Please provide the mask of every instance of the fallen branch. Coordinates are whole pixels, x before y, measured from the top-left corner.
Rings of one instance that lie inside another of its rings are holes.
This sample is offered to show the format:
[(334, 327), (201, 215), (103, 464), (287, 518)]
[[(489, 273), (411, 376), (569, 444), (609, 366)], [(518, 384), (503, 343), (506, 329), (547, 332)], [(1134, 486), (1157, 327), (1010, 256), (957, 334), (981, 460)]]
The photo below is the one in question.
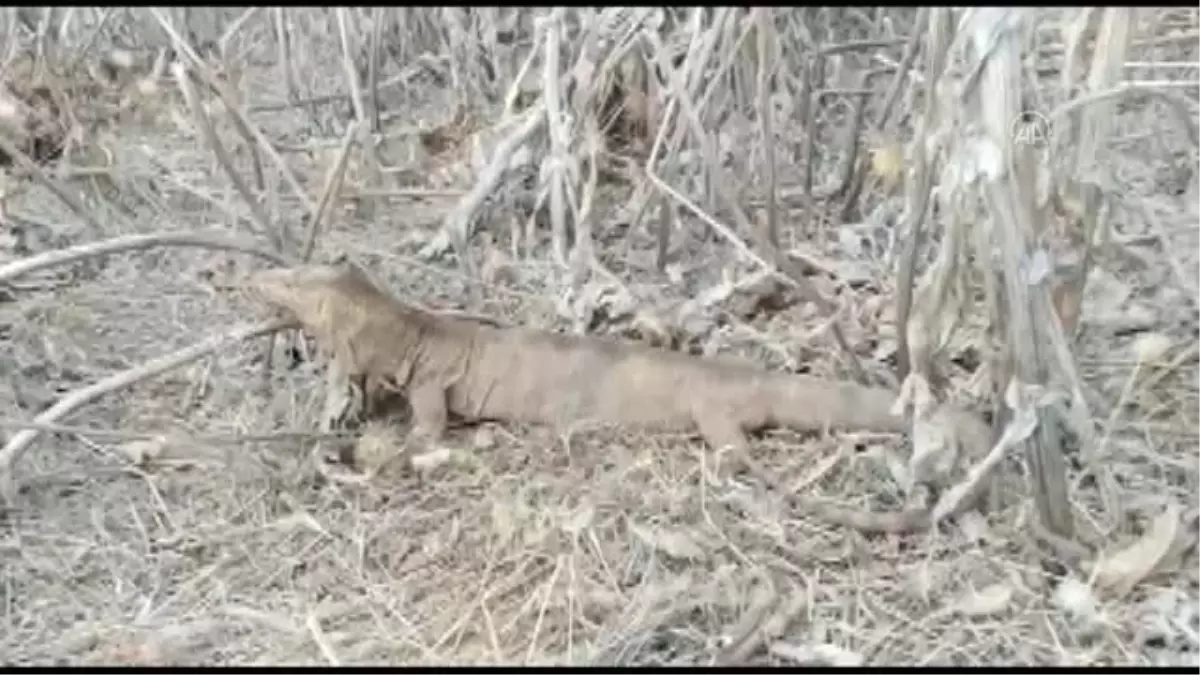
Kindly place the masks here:
[[(107, 394), (126, 388), (143, 380), (159, 375), (210, 354), (227, 345), (270, 334), (292, 325), (289, 321), (276, 319), (266, 323), (243, 326), (172, 353), (155, 358), (141, 365), (116, 374), (68, 394), (36, 417), (33, 421), (39, 425), (52, 424), (81, 407)], [(0, 451), (0, 493), (7, 497), (13, 495), (11, 469), (22, 453), (30, 447), (42, 432), (35, 428), (23, 430), (14, 435)]]
[(35, 430), (39, 432), (84, 437), (109, 441), (131, 441), (167, 438), (200, 444), (237, 444), (306, 441), (324, 441), (345, 440), (353, 438), (353, 434), (342, 432), (328, 433), (306, 430), (284, 430), (260, 434), (194, 434), (179, 430), (147, 431), (121, 431), (81, 426), (39, 423), (34, 421), (0, 419), (0, 430)]
[(175, 246), (230, 250), (254, 255), (280, 265), (289, 264), (289, 260), (276, 253), (257, 247), (251, 242), (232, 239), (216, 231), (210, 233), (192, 231), (133, 235), (86, 243), (27, 257), (0, 267), (0, 284), (16, 277), (46, 268), (117, 252), (149, 248), (155, 246)]

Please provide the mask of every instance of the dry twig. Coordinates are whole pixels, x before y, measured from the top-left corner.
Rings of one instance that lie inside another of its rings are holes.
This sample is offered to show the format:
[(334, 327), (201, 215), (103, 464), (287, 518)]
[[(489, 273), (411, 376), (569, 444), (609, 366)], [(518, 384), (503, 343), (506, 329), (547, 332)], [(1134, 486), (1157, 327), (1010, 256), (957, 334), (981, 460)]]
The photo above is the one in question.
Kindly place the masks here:
[[(292, 325), (289, 321), (273, 320), (268, 322), (238, 328), (175, 352), (155, 358), (139, 366), (113, 375), (69, 394), (38, 415), (34, 421), (40, 424), (52, 424), (81, 407), (106, 395), (181, 366), (212, 353), (223, 346), (270, 334)], [(0, 451), (0, 489), (5, 490), (10, 498), (13, 494), (12, 467), (24, 452), (31, 446), (41, 433), (37, 428), (23, 430), (12, 436)]]

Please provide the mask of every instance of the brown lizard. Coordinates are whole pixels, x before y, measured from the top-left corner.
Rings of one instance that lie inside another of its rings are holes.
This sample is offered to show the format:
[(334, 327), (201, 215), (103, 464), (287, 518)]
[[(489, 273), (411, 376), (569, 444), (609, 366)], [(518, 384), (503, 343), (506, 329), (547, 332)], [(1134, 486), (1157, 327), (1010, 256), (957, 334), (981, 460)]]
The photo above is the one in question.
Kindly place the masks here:
[[(443, 436), (450, 412), (469, 420), (501, 420), (547, 424), (562, 428), (578, 423), (595, 422), (664, 431), (697, 431), (714, 450), (730, 448), (758, 474), (748, 454), (748, 432), (772, 426), (808, 430), (835, 428), (902, 432), (907, 422), (891, 411), (897, 395), (888, 389), (766, 370), (729, 358), (702, 358), (636, 344), (489, 325), (467, 319), (435, 315), (404, 303), (374, 285), (362, 271), (348, 262), (259, 271), (248, 280), (253, 293), (312, 334), (330, 354), (329, 384), (344, 390), (352, 377), (406, 394), (413, 412), (414, 432), (435, 440)], [(961, 410), (955, 418), (974, 417)]]

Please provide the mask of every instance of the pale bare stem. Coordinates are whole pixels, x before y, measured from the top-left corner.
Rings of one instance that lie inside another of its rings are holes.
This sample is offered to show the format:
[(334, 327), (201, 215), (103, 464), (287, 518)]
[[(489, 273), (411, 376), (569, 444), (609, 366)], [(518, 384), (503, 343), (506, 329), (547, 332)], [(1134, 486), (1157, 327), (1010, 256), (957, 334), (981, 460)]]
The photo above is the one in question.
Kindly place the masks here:
[(594, 250), (591, 217), (595, 194), (598, 183), (598, 164), (600, 157), (601, 138), (596, 119), (592, 117), (585, 121), (585, 141), (588, 153), (588, 178), (584, 188), (580, 206), (575, 218), (575, 246), (571, 253), (578, 266), (587, 265), (598, 266), (599, 262), (595, 259)]
[(249, 21), (263, 8), (261, 7), (251, 7), (246, 10), (235, 20), (230, 25), (224, 32), (217, 42), (219, 52), (224, 56), (229, 53), (229, 44), (235, 35), (240, 32)]
[[(647, 171), (661, 156), (669, 158), (674, 156), (689, 128), (683, 125), (672, 125), (679, 105), (673, 96), (659, 118), (659, 126), (646, 163)], [(694, 53), (690, 53), (683, 67), (683, 79), (691, 83), (687, 90), (690, 96), (694, 96), (705, 79), (691, 76), (695, 72), (703, 72), (714, 46), (714, 40), (708, 39)], [(724, 55), (718, 68), (696, 107), (702, 112), (715, 91), (718, 83), (736, 60), (736, 54), (750, 34), (754, 24), (747, 22), (734, 48)], [(730, 15), (728, 8), (719, 8), (714, 19), (714, 25), (721, 25)], [(667, 130), (674, 128), (669, 143), (666, 137)]]
[(818, 54), (811, 58), (804, 69), (800, 98), (800, 115), (804, 122), (804, 133), (802, 155), (804, 163), (804, 169), (803, 198), (808, 211), (813, 213), (813, 182), (816, 148), (815, 139), (818, 108), (815, 92), (814, 82), (817, 78), (817, 70), (824, 68), (824, 57)]
[(11, 158), (13, 162), (36, 181), (48, 189), (57, 197), (79, 218), (88, 226), (94, 236), (101, 236), (104, 229), (100, 223), (81, 201), (48, 175), (4, 134), (0, 134), (0, 149)]
[(307, 193), (300, 185), (291, 169), (283, 160), (270, 141), (253, 125), (249, 123), (248, 118), (237, 100), (226, 87), (212, 72), (208, 66), (183, 39), (157, 8), (149, 8), (150, 12), (172, 40), (177, 53), (187, 61), (192, 73), (198, 76), (221, 100), (229, 117), (239, 132), (246, 138), (254, 141), (251, 145), (256, 173), (262, 173), (257, 149), (261, 149), (274, 163), (295, 195), (301, 202), (310, 216), (315, 213), (315, 207)]
[[(1002, 156), (1010, 162), (1011, 169), (986, 185), (984, 192), (989, 209), (995, 218), (1002, 252), (1002, 266), (1007, 305), (1008, 338), (1018, 381), (1027, 385), (1045, 385), (1048, 380), (1047, 348), (1051, 331), (1058, 330), (1046, 289), (1042, 286), (1031, 286), (1018, 271), (1025, 267), (1029, 238), (1033, 235), (1034, 193), (1027, 190), (1039, 169), (1028, 151), (1016, 153), (1010, 141), (1010, 122), (1020, 114), (1020, 34), (1009, 25), (1013, 9), (973, 8), (967, 20), (969, 35), (976, 38), (975, 50), (981, 62), (979, 85), (973, 91), (980, 120), (992, 141), (1001, 145)], [(1026, 442), (1026, 456), (1029, 463), (1033, 491), (1040, 518), (1047, 529), (1065, 538), (1073, 537), (1074, 526), (1067, 490), (1060, 432), (1052, 407), (1038, 410), (1039, 423), (1034, 433)], [(988, 36), (996, 41), (987, 44)]]
[(543, 67), (543, 87), (550, 144), (550, 152), (548, 178), (550, 182), (549, 191), (549, 211), (551, 222), (552, 243), (556, 262), (565, 267), (568, 258), (566, 212), (564, 191), (565, 187), (565, 164), (568, 151), (568, 140), (559, 88), (559, 64), (561, 24), (561, 10), (556, 10), (543, 17), (546, 33)]
[(755, 10), (757, 29), (757, 52), (758, 62), (757, 85), (757, 104), (763, 150), (764, 172), (766, 179), (766, 226), (765, 237), (772, 246), (779, 248), (778, 217), (776, 198), (776, 172), (775, 143), (772, 127), (773, 107), (770, 99), (771, 77), (776, 61), (773, 46), (774, 29), (770, 7), (760, 7)]
[[(904, 57), (915, 57), (920, 36), (927, 22), (930, 39), (926, 54), (927, 72), (924, 114), (918, 123), (912, 154), (914, 163), (913, 178), (906, 182), (906, 215), (901, 231), (906, 236), (898, 262), (896, 309), (897, 343), (897, 378), (904, 382), (912, 367), (908, 335), (908, 322), (912, 307), (916, 256), (920, 244), (925, 215), (932, 187), (932, 178), (925, 152), (926, 138), (936, 112), (937, 94), (936, 86), (945, 63), (952, 28), (949, 10), (920, 8)], [(891, 109), (886, 103), (897, 99), (898, 83), (903, 81), (911, 64), (911, 60), (902, 70), (898, 70), (885, 104), (884, 114), (877, 128), (882, 131), (886, 129), (886, 113)]]
[[(155, 358), (141, 365), (113, 375), (68, 394), (37, 416), (33, 421), (38, 425), (49, 425), (55, 423), (85, 405), (98, 400), (105, 395), (127, 388), (139, 382), (159, 375), (211, 354), (226, 346), (278, 331), (291, 325), (289, 321), (277, 320), (240, 327), (224, 334), (211, 337), (201, 342), (175, 352)], [(0, 485), (12, 489), (12, 467), (24, 452), (34, 443), (41, 433), (36, 427), (15, 433), (0, 451)]]
[(205, 111), (186, 68), (182, 63), (176, 62), (170, 68), (199, 128), (223, 169), (229, 177), (235, 189), (246, 203), (259, 234), (266, 236), (278, 250), (282, 250), (282, 241), (278, 233), (271, 228), (259, 202), (250, 191), (234, 167), (231, 157), (212, 126), (211, 119)]
[[(930, 7), (921, 7), (918, 11), (913, 26), (913, 34), (908, 37), (903, 54), (892, 81), (887, 92), (875, 127), (877, 131), (883, 132), (887, 131), (892, 112), (899, 98), (903, 83), (907, 80), (908, 76), (919, 50), (923, 28), (929, 20)], [(926, 76), (932, 79), (937, 75), (931, 74)]]
[(350, 93), (350, 98), (356, 119), (361, 123), (366, 121), (366, 116), (361, 89), (353, 60), (353, 45), (351, 41), (347, 19), (347, 7), (337, 7), (335, 13), (342, 52), (342, 66)]
[(367, 111), (357, 69), (354, 64), (355, 43), (350, 32), (348, 11), (344, 6), (335, 9), (342, 51), (342, 64), (350, 92), (349, 96), (354, 110), (357, 123), (355, 127), (362, 136), (362, 152), (370, 171), (377, 177), (380, 165), (375, 150), (375, 146), (369, 135), (370, 123), (367, 117)]
[(449, 48), (448, 52), (450, 69), (451, 85), (456, 95), (455, 104), (465, 104), (469, 99), (469, 94), (466, 90), (466, 85), (463, 68), (461, 61), (464, 49), (463, 45), (466, 41), (463, 14), (466, 10), (461, 8), (453, 7), (442, 7), (439, 14), (444, 20), (444, 29)]
[(278, 58), (286, 93), (289, 103), (296, 104), (298, 97), (294, 67), (290, 52), (290, 40), (285, 7), (272, 8), (272, 22), (275, 28), (278, 51)]
[(379, 89), (379, 76), (381, 68), (381, 62), (382, 40), (385, 8), (377, 7), (372, 10), (371, 33), (368, 55), (368, 86), (371, 102), (371, 125), (369, 129), (371, 133), (380, 133), (381, 127)]
[(67, 7), (61, 20), (58, 24), (56, 41), (61, 45), (66, 43), (69, 39), (71, 29), (73, 25), (76, 12), (78, 8), (74, 7)]
[(438, 234), (420, 253), (424, 258), (439, 255), (454, 247), (465, 258), (465, 247), (472, 234), (473, 216), (499, 184), (515, 151), (530, 138), (546, 119), (546, 109), (543, 101), (538, 99), (513, 126), (511, 133), (497, 145), (492, 157), (474, 185), (457, 203), (446, 217)]
[(533, 44), (508, 90), (505, 97), (503, 117), (506, 118), (512, 114), (519, 96), (523, 90), (522, 84), (533, 64), (539, 51), (543, 47), (542, 43), (546, 32), (539, 26), (535, 33)]
[[(847, 195), (840, 214), (840, 222), (850, 222), (865, 182), (869, 158), (865, 156), (860, 157), (859, 149), (861, 144), (862, 129), (867, 101), (867, 96), (850, 94), (854, 100), (853, 104), (852, 122), (848, 130), (846, 153), (841, 175), (835, 189), (835, 195)], [(866, 74), (862, 73), (861, 77), (862, 85), (866, 85)]]
[(148, 158), (162, 169), (164, 178), (174, 186), (203, 201), (219, 210), (232, 221), (246, 221), (251, 228), (255, 225), (250, 217), (227, 201), (218, 198), (208, 191), (185, 181), (169, 167), (166, 166), (156, 158), (150, 157)]
[(290, 261), (274, 252), (261, 248), (253, 242), (230, 238), (227, 233), (219, 231), (208, 232), (195, 231), (191, 232), (167, 232), (126, 236), (99, 241), (90, 242), (63, 249), (55, 250), (25, 257), (0, 267), (0, 284), (19, 276), (47, 268), (113, 253), (143, 249), (158, 246), (177, 246), (236, 251), (256, 256), (283, 265)]
[(14, 61), (20, 50), (19, 29), (20, 22), (19, 17), (19, 8), (15, 6), (8, 8), (8, 19), (5, 24), (7, 28), (4, 43), (8, 45), (4, 57), (3, 63), (4, 71)]
[(50, 22), (54, 11), (54, 7), (44, 7), (40, 15), (36, 31), (36, 55), (39, 63), (43, 63), (47, 57), (47, 36), (49, 33)]
[(106, 26), (114, 12), (114, 8), (104, 8), (99, 19), (96, 24), (67, 65), (66, 72), (73, 72), (80, 62), (88, 53), (97, 38)]
[[(1082, 69), (1084, 58), (1084, 48), (1089, 30), (1099, 17), (1101, 9), (1097, 7), (1081, 7), (1078, 11), (1073, 22), (1063, 28), (1063, 66), (1061, 72), (1061, 89), (1067, 95), (1073, 94), (1076, 88), (1075, 74)], [(1069, 143), (1072, 147), (1075, 143), (1074, 133), (1067, 135), (1058, 133), (1055, 138), (1062, 143)], [(1072, 130), (1077, 131), (1073, 126)]]
[[(674, 124), (678, 103), (672, 96), (660, 118), (658, 131), (644, 169), (649, 172), (660, 156), (670, 159), (675, 156), (690, 127), (682, 124)], [(693, 97), (705, 79), (692, 73), (703, 73), (715, 44), (714, 39), (706, 39), (696, 51), (690, 54), (684, 65), (683, 79), (691, 83), (687, 90)], [(701, 112), (706, 108), (708, 102), (725, 72), (731, 68), (735, 60), (736, 52), (750, 35), (753, 24), (747, 21), (734, 49), (727, 53), (700, 100), (697, 110)], [(723, 7), (716, 10), (714, 25), (721, 25), (733, 16), (728, 8)], [(648, 195), (631, 222), (636, 228), (649, 202)], [(669, 166), (663, 168), (660, 177), (667, 179), (673, 171)], [(673, 128), (673, 133), (664, 153), (663, 149), (667, 131)]]
[[(1102, 91), (1123, 79), (1125, 59), (1131, 35), (1131, 26), (1134, 16), (1131, 8), (1105, 8), (1100, 23), (1100, 29), (1096, 37), (1096, 47), (1088, 78), (1088, 89), (1093, 92)], [(1115, 124), (1115, 102), (1104, 98), (1096, 100), (1080, 117), (1080, 142), (1077, 149), (1075, 170), (1090, 176), (1105, 159), (1105, 145)], [(1086, 214), (1083, 219), (1095, 221), (1095, 212)], [(1097, 202), (1091, 206), (1098, 211), (1101, 205)]]
[(344, 134), (338, 156), (334, 165), (327, 174), (325, 184), (318, 205), (316, 213), (310, 220), (309, 229), (304, 242), (301, 254), (301, 260), (307, 262), (310, 258), (313, 252), (321, 225), (332, 204), (336, 201), (335, 196), (340, 192), (350, 151), (361, 124), (358, 120), (349, 124)]

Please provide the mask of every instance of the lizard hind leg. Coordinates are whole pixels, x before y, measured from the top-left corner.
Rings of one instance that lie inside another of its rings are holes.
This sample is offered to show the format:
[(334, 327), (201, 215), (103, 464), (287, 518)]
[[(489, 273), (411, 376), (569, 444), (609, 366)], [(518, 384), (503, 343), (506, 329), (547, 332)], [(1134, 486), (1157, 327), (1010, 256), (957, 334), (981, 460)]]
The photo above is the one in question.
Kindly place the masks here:
[[(757, 477), (773, 487), (775, 482), (768, 473), (750, 455), (750, 444), (744, 429), (728, 412), (717, 410), (694, 411), (694, 418), (698, 431), (717, 457), (724, 452), (731, 452), (736, 462), (740, 463)], [(719, 463), (714, 471), (719, 473)]]
[(448, 419), (447, 391), (442, 385), (432, 382), (414, 386), (410, 391), (409, 400), (412, 416), (412, 424), (405, 445), (410, 456), (434, 451), (440, 448), (445, 438)]

